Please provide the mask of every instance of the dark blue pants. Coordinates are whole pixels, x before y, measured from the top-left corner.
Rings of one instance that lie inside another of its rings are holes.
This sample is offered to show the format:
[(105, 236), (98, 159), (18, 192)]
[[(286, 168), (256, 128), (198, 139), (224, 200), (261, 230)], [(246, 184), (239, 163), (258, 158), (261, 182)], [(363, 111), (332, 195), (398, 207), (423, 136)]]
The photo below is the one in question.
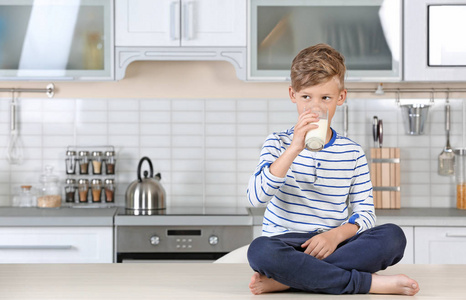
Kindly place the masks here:
[(395, 264), (400, 261), (403, 256), (406, 243), (406, 238), (401, 228), (393, 224), (385, 224), (367, 230), (340, 243), (335, 251), (325, 259), (321, 260), (304, 253), (305, 248), (301, 248), (301, 244), (316, 234), (305, 233), (290, 233), (269, 237), (262, 236), (255, 239), (251, 244), (248, 250), (248, 260), (253, 270), (297, 290), (320, 293), (339, 294), (350, 293), (357, 294), (369, 293), (372, 279), (371, 274)]

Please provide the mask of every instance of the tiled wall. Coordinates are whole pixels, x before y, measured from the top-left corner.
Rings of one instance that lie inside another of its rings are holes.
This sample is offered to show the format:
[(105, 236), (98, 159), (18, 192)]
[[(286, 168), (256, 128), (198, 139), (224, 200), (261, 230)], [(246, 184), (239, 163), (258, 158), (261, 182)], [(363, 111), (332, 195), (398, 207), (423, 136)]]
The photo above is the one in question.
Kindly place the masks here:
[[(24, 161), (21, 165), (10, 165), (5, 158), (9, 132), (9, 99), (0, 99), (0, 138), (2, 149), (0, 160), (0, 205), (10, 205), (10, 199), (20, 184), (38, 185), (38, 179), (45, 165), (53, 165), (63, 181), (66, 177), (64, 159), (67, 146), (76, 145), (83, 147), (101, 145), (115, 145), (117, 152), (117, 204), (124, 205), (124, 193), (128, 184), (137, 178), (136, 170), (139, 159), (143, 156), (150, 156), (156, 172), (161, 172), (163, 185), (167, 192), (169, 204), (179, 206), (246, 206), (245, 192), (248, 180), (256, 165), (261, 145), (265, 138), (270, 132), (285, 129), (294, 125), (297, 115), (295, 106), (287, 99), (190, 99), (186, 100), (150, 99), (19, 99), (20, 138), (23, 145)], [(444, 101), (437, 99), (430, 112), (424, 136), (410, 136), (405, 134), (400, 109), (394, 100), (348, 99), (349, 115), (349, 136), (361, 144), (368, 153), (372, 144), (371, 121), (375, 114), (385, 123), (385, 145), (389, 147), (400, 147), (402, 158), (402, 207), (450, 207), (455, 205), (454, 178), (437, 176), (437, 156), (445, 145), (444, 124)], [(466, 107), (461, 99), (451, 99), (452, 111), (452, 147), (466, 147), (465, 126)], [(338, 131), (342, 133), (342, 111), (340, 107), (331, 125)]]

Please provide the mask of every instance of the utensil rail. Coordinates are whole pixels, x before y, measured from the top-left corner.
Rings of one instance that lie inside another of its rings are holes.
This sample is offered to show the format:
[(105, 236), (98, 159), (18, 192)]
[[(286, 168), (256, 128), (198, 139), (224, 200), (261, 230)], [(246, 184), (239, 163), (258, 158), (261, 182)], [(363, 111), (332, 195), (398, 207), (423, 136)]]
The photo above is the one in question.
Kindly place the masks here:
[(0, 88), (0, 92), (23, 93), (46, 93), (49, 98), (51, 98), (55, 95), (54, 94), (55, 89), (54, 84), (51, 83), (47, 85), (45, 89), (25, 88)]

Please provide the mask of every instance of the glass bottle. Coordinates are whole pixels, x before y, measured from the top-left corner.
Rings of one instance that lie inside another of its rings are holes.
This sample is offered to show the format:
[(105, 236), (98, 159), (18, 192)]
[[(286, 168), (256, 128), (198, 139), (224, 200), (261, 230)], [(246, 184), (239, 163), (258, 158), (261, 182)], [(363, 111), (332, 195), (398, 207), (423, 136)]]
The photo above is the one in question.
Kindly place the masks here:
[(21, 188), (19, 195), (15, 196), (13, 199), (13, 206), (22, 207), (29, 207), (36, 206), (36, 201), (37, 201), (36, 197), (32, 192), (31, 190), (32, 186), (28, 185), (22, 185)]
[(106, 160), (105, 158), (106, 164), (106, 174), (110, 175), (115, 174), (115, 152), (113, 151), (106, 151), (105, 154)]
[(79, 151), (78, 156), (79, 158), (80, 174), (88, 174), (89, 172), (89, 152), (87, 151)]
[(70, 150), (69, 149), (66, 153), (66, 160), (65, 158), (66, 166), (66, 174), (75, 174), (76, 164), (76, 151)]
[(114, 179), (105, 179), (104, 183), (105, 185), (105, 202), (110, 203), (112, 203), (116, 200), (114, 199), (115, 193), (115, 188)]
[(101, 202), (102, 184), (102, 183), (101, 179), (93, 179), (91, 180), (92, 198), (92, 202)]
[(456, 186), (457, 194), (456, 192), (457, 200), (457, 205), (456, 205), (458, 209), (466, 209), (466, 149), (454, 149), (455, 157), (455, 176)]
[(100, 151), (96, 151), (92, 152), (92, 158), (93, 174), (101, 174), (102, 172), (102, 152)]
[(79, 179), (78, 182), (79, 200), (80, 203), (87, 203), (88, 201), (89, 182), (88, 179)]
[(46, 166), (44, 171), (40, 177), (40, 181), (42, 185), (40, 195), (37, 199), (37, 207), (61, 207), (61, 191), (59, 183), (59, 177), (53, 174), (53, 166)]
[(72, 178), (68, 178), (67, 180), (66, 178), (65, 193), (65, 201), (68, 203), (73, 203), (75, 202), (76, 188), (76, 180)]

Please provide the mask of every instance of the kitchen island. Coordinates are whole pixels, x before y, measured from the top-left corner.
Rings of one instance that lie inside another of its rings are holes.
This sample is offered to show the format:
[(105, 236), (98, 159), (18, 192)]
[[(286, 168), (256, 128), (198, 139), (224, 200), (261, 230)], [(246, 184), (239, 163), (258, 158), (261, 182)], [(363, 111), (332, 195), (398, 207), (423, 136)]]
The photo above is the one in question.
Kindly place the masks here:
[[(395, 295), (355, 295), (329, 295), (288, 292), (274, 293), (255, 296), (250, 293), (248, 286), (252, 272), (248, 264), (201, 264), (197, 263), (187, 264), (172, 264), (155, 263), (151, 264), (3, 264), (0, 268), (0, 299), (50, 299), (161, 299), (165, 300), (174, 299), (311, 299), (395, 299)], [(415, 279), (419, 282), (421, 290), (413, 299), (465, 299), (466, 265), (398, 265), (380, 272), (380, 274), (394, 274), (403, 273)]]

